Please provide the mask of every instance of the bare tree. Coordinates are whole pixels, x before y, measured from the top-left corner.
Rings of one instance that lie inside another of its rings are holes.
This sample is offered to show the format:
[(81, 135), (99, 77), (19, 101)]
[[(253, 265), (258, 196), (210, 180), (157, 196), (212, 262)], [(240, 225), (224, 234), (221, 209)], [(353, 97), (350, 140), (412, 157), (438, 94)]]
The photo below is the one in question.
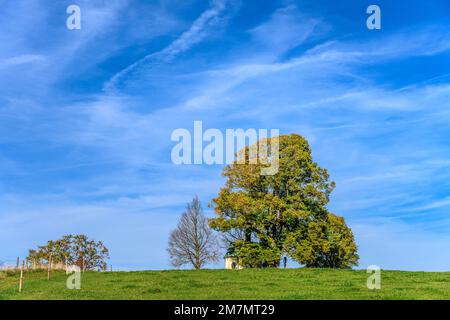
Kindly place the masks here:
[(204, 264), (218, 260), (218, 247), (217, 240), (213, 232), (210, 228), (206, 217), (204, 216), (200, 201), (197, 196), (187, 205), (186, 210), (182, 215), (175, 230), (172, 231), (169, 238), (168, 249), (171, 264), (177, 268), (187, 264), (191, 265), (196, 269), (201, 269)]

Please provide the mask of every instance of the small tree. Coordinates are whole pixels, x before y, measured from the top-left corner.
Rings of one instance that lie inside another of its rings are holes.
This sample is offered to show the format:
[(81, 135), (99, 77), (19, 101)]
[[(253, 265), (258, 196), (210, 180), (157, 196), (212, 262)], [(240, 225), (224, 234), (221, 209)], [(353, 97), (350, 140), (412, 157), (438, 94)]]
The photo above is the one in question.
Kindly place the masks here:
[(86, 235), (82, 235), (66, 235), (55, 241), (49, 240), (45, 246), (38, 246), (38, 250), (30, 250), (26, 260), (29, 265), (41, 265), (48, 264), (50, 260), (50, 256), (53, 263), (64, 265), (75, 265), (84, 270), (103, 270), (106, 266), (106, 261), (109, 257), (109, 251), (101, 241), (90, 240)]
[(168, 248), (168, 252), (170, 257), (170, 261), (173, 266), (178, 268), (184, 265), (190, 264), (196, 269), (200, 269), (208, 262), (218, 261), (218, 243), (216, 238), (209, 226), (202, 209), (201, 204), (197, 196), (187, 205), (186, 210), (182, 215), (175, 230), (170, 233)]

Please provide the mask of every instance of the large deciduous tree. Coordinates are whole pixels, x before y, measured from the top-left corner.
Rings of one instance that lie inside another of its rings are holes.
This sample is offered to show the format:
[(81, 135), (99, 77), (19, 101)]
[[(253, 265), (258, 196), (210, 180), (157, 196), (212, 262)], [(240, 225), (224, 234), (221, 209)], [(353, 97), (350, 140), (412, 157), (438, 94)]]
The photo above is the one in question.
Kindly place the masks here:
[(217, 261), (218, 257), (218, 244), (215, 236), (208, 224), (207, 218), (204, 216), (201, 204), (197, 196), (187, 206), (185, 211), (182, 215), (175, 230), (170, 233), (168, 249), (171, 264), (177, 268), (186, 265), (190, 265), (196, 269), (201, 269), (206, 263), (210, 262)]
[[(308, 142), (300, 135), (292, 134), (266, 139), (266, 144), (270, 145), (272, 139), (278, 139), (279, 149), (279, 168), (275, 175), (261, 175), (261, 169), (269, 165), (258, 162), (234, 163), (225, 167), (223, 174), (227, 179), (225, 186), (221, 189), (217, 198), (212, 201), (217, 217), (210, 220), (211, 228), (224, 232), (229, 254), (237, 256), (243, 266), (251, 267), (268, 266), (278, 266), (282, 255), (286, 255), (308, 266), (333, 267), (350, 267), (357, 263), (356, 247), (351, 230), (347, 228), (343, 219), (331, 215), (326, 208), (330, 195), (335, 185), (329, 178), (327, 170), (320, 167), (313, 160)], [(255, 145), (246, 148), (239, 153), (248, 158)], [(319, 240), (323, 245), (318, 245)]]

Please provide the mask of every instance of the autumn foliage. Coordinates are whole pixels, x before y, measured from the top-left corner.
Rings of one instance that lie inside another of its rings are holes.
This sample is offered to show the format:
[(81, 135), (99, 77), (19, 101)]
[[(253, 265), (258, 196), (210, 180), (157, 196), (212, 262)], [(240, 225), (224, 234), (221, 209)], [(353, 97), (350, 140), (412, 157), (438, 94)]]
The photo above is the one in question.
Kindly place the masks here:
[[(277, 174), (270, 176), (260, 175), (263, 164), (240, 164), (236, 162), (225, 167), (223, 173), (227, 181), (211, 204), (217, 216), (209, 221), (211, 228), (223, 232), (228, 248), (228, 254), (237, 256), (244, 267), (279, 266), (282, 257), (287, 256), (306, 266), (315, 267), (347, 268), (357, 265), (358, 261), (357, 249), (352, 232), (346, 225), (344, 219), (329, 212), (326, 207), (336, 183), (331, 181), (327, 170), (318, 166), (312, 159), (311, 150), (306, 139), (299, 135), (294, 134), (279, 136), (279, 169)], [(242, 151), (248, 155), (251, 146)]]

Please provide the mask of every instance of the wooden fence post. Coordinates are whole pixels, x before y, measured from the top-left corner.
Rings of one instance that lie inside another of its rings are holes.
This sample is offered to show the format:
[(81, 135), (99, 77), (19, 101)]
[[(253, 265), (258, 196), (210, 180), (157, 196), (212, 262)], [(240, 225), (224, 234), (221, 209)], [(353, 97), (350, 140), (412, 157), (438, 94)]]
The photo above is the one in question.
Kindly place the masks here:
[(19, 293), (23, 292), (22, 291), (24, 277), (23, 272), (24, 274), (25, 261), (22, 262), (22, 267), (20, 272), (19, 287)]
[(19, 261), (20, 259), (19, 258), (21, 257), (17, 257), (16, 264), (16, 270), (19, 270)]
[(49, 281), (51, 276), (52, 260), (52, 255), (51, 253), (49, 258), (48, 265), (48, 273), (47, 277)]

